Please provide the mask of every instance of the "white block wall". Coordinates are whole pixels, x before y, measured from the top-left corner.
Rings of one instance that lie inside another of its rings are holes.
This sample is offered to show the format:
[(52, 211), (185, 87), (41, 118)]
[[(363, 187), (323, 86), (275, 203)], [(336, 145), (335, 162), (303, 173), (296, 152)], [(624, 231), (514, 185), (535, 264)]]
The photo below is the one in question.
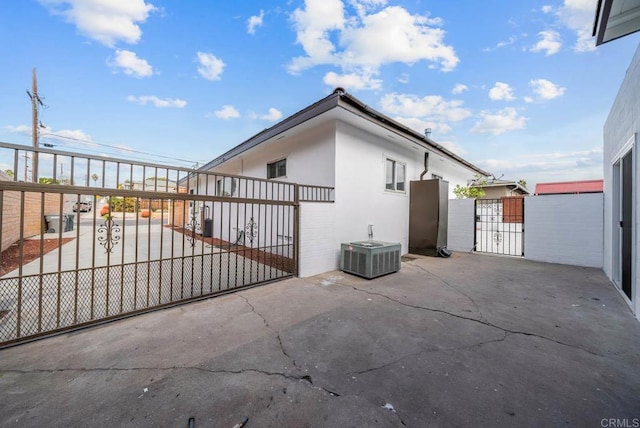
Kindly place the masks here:
[(447, 231), (448, 237), (447, 247), (452, 251), (467, 252), (472, 251), (474, 244), (474, 229), (475, 225), (474, 218), (474, 199), (450, 199), (448, 207), (449, 216), (448, 217), (448, 227)]
[(524, 252), (527, 259), (546, 262), (601, 268), (603, 264), (603, 193), (590, 194), (537, 196), (525, 198), (525, 243)]
[(300, 204), (300, 244), (299, 255), (300, 259), (299, 272), (299, 277), (307, 277), (337, 269), (339, 265), (340, 242), (335, 234), (335, 203), (319, 203), (309, 202)]
[[(603, 264), (603, 217), (604, 210), (603, 194), (582, 194), (578, 195), (553, 195), (529, 197), (525, 198), (525, 235), (524, 258), (537, 261), (601, 268)], [(475, 220), (473, 199), (454, 199), (449, 201), (448, 248), (454, 251), (469, 252), (473, 246)]]

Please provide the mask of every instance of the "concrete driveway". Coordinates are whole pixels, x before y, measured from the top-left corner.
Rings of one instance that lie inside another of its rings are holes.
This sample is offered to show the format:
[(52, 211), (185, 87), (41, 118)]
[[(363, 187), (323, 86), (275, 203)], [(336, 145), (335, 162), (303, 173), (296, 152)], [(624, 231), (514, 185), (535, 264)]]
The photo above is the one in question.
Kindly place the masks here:
[(401, 272), (370, 281), (336, 272), (307, 279), (293, 279), (18, 346), (0, 351), (0, 425), (23, 427), (186, 426), (192, 416), (196, 427), (232, 427), (248, 417), (247, 427), (286, 427), (565, 426), (610, 427), (612, 420), (640, 423), (640, 324), (600, 270), (540, 263), (517, 259), (455, 253), (450, 259), (420, 257), (402, 264)]

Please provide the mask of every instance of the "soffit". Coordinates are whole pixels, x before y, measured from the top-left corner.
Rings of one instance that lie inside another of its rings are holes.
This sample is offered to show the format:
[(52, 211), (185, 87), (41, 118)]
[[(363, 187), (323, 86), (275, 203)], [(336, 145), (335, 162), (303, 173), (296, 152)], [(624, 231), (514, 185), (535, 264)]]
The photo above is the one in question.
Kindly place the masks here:
[(596, 20), (596, 25), (594, 29), (594, 35), (597, 37), (596, 46), (630, 34), (640, 30), (640, 0), (601, 0), (598, 5)]

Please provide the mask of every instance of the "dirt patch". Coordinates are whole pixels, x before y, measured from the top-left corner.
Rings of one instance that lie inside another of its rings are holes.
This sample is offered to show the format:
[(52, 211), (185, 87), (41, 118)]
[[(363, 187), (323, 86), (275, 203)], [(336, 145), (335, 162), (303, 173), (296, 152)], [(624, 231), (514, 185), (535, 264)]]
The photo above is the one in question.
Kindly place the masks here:
[[(293, 273), (295, 269), (295, 263), (292, 258), (270, 253), (266, 251), (240, 245), (235, 245), (227, 241), (216, 238), (208, 237), (204, 237), (198, 234), (194, 234), (190, 231), (180, 227), (173, 227), (175, 231), (184, 234), (189, 237), (193, 236), (198, 240), (222, 249), (231, 252), (258, 262), (289, 273)], [(171, 226), (166, 226), (170, 228)]]
[[(20, 266), (20, 241), (18, 241), (1, 253), (1, 257), (0, 276), (4, 275), (16, 269)], [(39, 258), (41, 254), (41, 247), (40, 249), (41, 240), (37, 239), (32, 240), (23, 240), (22, 253), (23, 251), (23, 265)], [(42, 250), (43, 255), (74, 239), (75, 238), (64, 238), (60, 239), (57, 238), (53, 239), (46, 239), (42, 240), (43, 247)]]

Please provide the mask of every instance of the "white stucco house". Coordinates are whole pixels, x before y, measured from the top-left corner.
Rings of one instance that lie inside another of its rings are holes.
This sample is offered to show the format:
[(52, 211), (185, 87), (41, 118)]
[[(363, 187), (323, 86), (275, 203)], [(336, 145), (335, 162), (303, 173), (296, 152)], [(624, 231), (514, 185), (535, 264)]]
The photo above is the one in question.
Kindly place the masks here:
[[(617, 287), (635, 314), (640, 320), (640, 304), (638, 284), (640, 284), (640, 259), (639, 255), (640, 229), (638, 225), (640, 176), (638, 172), (640, 133), (640, 45), (632, 60), (604, 126), (604, 265), (604, 271)], [(599, 0), (597, 7), (593, 34), (596, 38), (596, 44), (599, 45), (640, 30), (640, 0), (615, 1), (611, 0)]]
[(410, 180), (438, 178), (449, 182), (449, 194), (457, 184), (464, 186), (475, 176), (489, 174), (436, 143), (424, 134), (414, 131), (366, 105), (339, 87), (333, 93), (252, 137), (203, 166), (199, 170), (221, 174), (229, 174), (311, 185), (334, 187), (334, 203), (300, 203), (300, 276), (308, 276), (336, 269), (339, 265), (340, 242), (372, 239), (401, 243), (403, 254), (408, 252)]

